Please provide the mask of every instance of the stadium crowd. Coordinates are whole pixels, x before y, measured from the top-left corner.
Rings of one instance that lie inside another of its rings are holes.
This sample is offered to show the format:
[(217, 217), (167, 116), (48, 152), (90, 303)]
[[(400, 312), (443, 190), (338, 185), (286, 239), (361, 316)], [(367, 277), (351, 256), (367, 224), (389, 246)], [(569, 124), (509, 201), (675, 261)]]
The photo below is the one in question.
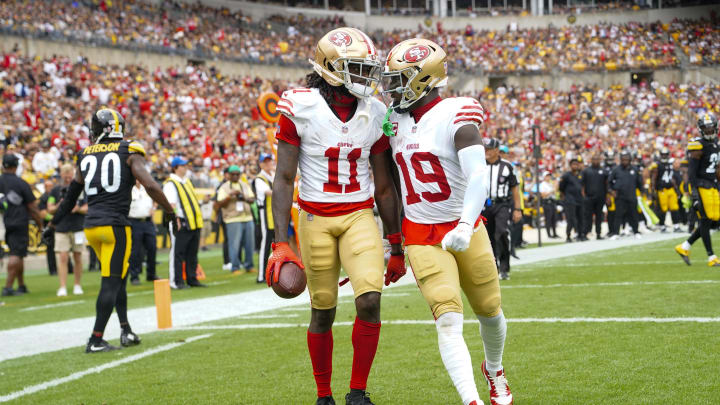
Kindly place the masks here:
[(266, 134), (267, 125), (253, 117), (254, 102), (259, 94), (266, 91), (281, 91), (289, 84), (246, 77), (228, 78), (221, 75), (212, 68), (187, 67), (179, 69), (149, 71), (139, 66), (99, 66), (90, 64), (85, 60), (72, 60), (60, 57), (46, 60), (30, 60), (6, 54), (0, 74), (0, 138), (3, 144), (16, 149), (20, 156), (26, 179), (33, 183), (43, 178), (56, 175), (59, 165), (72, 159), (74, 153), (89, 143), (89, 117), (100, 104), (112, 106), (126, 116), (129, 129), (135, 139), (140, 140), (148, 151), (150, 168), (158, 179), (164, 179), (170, 171), (170, 162), (174, 155), (181, 155), (190, 160), (200, 188), (216, 186), (222, 178), (222, 169), (234, 164), (249, 172), (257, 169), (257, 155), (271, 150)]
[[(180, 155), (189, 161), (195, 187), (214, 188), (222, 181), (224, 169), (235, 164), (249, 177), (259, 172), (257, 157), (272, 150), (270, 141), (274, 126), (260, 119), (255, 101), (262, 92), (279, 92), (300, 83), (247, 77), (224, 77), (212, 68), (192, 66), (151, 71), (139, 66), (96, 66), (83, 59), (56, 58), (43, 60), (21, 58), (9, 53), (4, 55), (0, 81), (0, 144), (19, 155), (23, 178), (41, 186), (44, 179), (57, 176), (61, 165), (71, 161), (74, 153), (88, 144), (88, 120), (93, 110), (102, 104), (115, 108), (126, 117), (130, 133), (145, 146), (148, 152), (150, 169), (159, 181), (167, 178), (173, 157)], [(508, 148), (507, 158), (523, 169), (531, 167), (532, 133), (535, 124), (542, 133), (542, 170), (559, 176), (572, 158), (582, 155), (586, 158), (598, 151), (629, 149), (647, 158), (664, 146), (669, 147), (675, 157), (682, 157), (687, 139), (694, 134), (696, 115), (706, 111), (720, 113), (720, 86), (686, 84), (665, 86), (644, 82), (638, 86), (602, 88), (592, 87), (574, 87), (569, 91), (534, 88), (499, 87), (467, 95), (479, 98), (486, 110), (486, 121), (482, 128), (483, 136), (495, 138)]]
[[(635, 11), (652, 7), (652, 2), (641, 0), (619, 0), (617, 1), (595, 1), (591, 3), (568, 5), (562, 2), (555, 2), (551, 10), (545, 9), (544, 14), (574, 14), (604, 12)], [(472, 8), (472, 2), (466, 0), (457, 2), (457, 8), (458, 15), (478, 16), (491, 15), (489, 16), (509, 15), (528, 16), (530, 11), (522, 6), (527, 3), (520, 0), (490, 1), (475, 1), (475, 9)], [(380, 2), (373, 1), (371, 5), (373, 14), (415, 16), (432, 14), (432, 9), (427, 9), (425, 0), (385, 0)], [(316, 1), (272, 0), (267, 3), (286, 6), (309, 8), (323, 8), (325, 3)], [(690, 1), (666, 0), (661, 3), (663, 8), (708, 4), (708, 1), (698, 0)], [(329, 10), (365, 11), (352, 8), (352, 2), (340, 1), (335, 1), (329, 4)], [(260, 0), (249, 0), (254, 3)]]
[[(6, 32), (105, 45), (208, 58), (224, 58), (255, 63), (294, 64), (303, 65), (317, 40), (330, 27), (345, 25), (342, 17), (312, 19), (299, 15), (291, 17), (275, 16), (259, 22), (242, 13), (195, 4), (177, 3), (169, 1), (152, 4), (140, 1), (110, 2), (73, 1), (13, 0), (0, 3), (0, 29)], [(720, 31), (717, 27), (717, 15), (713, 12), (707, 20), (676, 20), (670, 23), (630, 23), (520, 29), (513, 25), (499, 31), (479, 30), (469, 25), (463, 30), (445, 30), (439, 22), (436, 26), (420, 24), (416, 30), (398, 30), (371, 34), (379, 49), (389, 49), (392, 44), (411, 37), (431, 37), (448, 51), (452, 68), (490, 73), (598, 70), (671, 67), (682, 63), (677, 54), (678, 50), (693, 65), (720, 63)]]

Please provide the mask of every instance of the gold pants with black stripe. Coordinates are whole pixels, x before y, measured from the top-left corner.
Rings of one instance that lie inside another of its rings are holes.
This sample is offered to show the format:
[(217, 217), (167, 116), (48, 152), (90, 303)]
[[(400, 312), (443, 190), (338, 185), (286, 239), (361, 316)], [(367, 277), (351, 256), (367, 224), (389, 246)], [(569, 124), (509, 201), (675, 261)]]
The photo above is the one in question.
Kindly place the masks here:
[(84, 230), (88, 243), (94, 250), (100, 262), (102, 277), (116, 277), (125, 278), (128, 270), (132, 242), (130, 226), (100, 226), (98, 227), (88, 228)]
[(712, 221), (716, 221), (720, 220), (720, 195), (717, 188), (708, 188), (698, 187), (698, 189), (702, 204), (702, 210), (698, 214), (699, 219), (706, 218)]

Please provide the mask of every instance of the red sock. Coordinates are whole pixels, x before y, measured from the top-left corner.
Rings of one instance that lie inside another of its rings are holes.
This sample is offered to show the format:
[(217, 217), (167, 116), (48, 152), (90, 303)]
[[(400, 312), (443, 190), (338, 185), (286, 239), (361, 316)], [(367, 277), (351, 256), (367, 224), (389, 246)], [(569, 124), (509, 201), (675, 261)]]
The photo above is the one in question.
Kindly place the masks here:
[(352, 338), (352, 342), (354, 350), (350, 388), (353, 389), (365, 390), (367, 385), (367, 381), (369, 374), (377, 349), (379, 338), (381, 323), (372, 323), (361, 320), (356, 317), (353, 329)]
[(311, 333), (307, 331), (307, 341), (314, 375), (317, 387), (317, 394), (319, 398), (332, 395), (331, 388), (332, 363), (333, 343), (333, 338), (332, 331), (320, 334)]

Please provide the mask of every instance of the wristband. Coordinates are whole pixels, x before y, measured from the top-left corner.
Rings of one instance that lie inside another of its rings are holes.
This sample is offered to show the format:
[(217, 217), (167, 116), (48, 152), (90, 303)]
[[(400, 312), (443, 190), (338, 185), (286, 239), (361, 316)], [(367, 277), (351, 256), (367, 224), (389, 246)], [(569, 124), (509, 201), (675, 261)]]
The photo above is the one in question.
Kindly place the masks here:
[(402, 234), (399, 232), (391, 234), (387, 234), (387, 239), (391, 245), (397, 244), (401, 244), (402, 242)]

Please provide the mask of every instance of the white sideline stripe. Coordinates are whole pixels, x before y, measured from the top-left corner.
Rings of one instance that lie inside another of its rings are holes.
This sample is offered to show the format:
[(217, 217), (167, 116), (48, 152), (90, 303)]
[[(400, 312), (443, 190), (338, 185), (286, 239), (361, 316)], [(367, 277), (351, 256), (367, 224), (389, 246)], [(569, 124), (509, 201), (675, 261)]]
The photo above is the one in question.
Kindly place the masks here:
[(311, 309), (307, 307), (290, 307), (288, 308), (284, 308), (278, 309), (278, 311), (287, 312), (295, 312), (308, 311)]
[(74, 381), (91, 374), (99, 373), (108, 369), (114, 368), (124, 364), (136, 361), (154, 354), (170, 350), (191, 342), (210, 337), (213, 334), (204, 334), (188, 338), (181, 342), (176, 342), (156, 347), (137, 354), (136, 354), (98, 366), (68, 375), (68, 376), (52, 380), (25, 388), (21, 390), (0, 397), (0, 403), (9, 401), (31, 394), (35, 393), (69, 382)]
[(154, 292), (154, 290), (149, 290), (145, 291), (142, 291), (130, 293), (127, 294), (127, 297), (131, 297), (136, 296), (153, 294)]
[[(720, 317), (678, 317), (664, 318), (644, 317), (632, 318), (614, 317), (606, 318), (579, 317), (575, 318), (508, 318), (507, 323), (679, 323), (683, 322), (694, 323), (720, 323)], [(188, 331), (195, 330), (199, 331), (208, 330), (234, 330), (257, 329), (269, 329), (303, 327), (308, 328), (308, 323), (266, 323), (264, 324), (211, 325), (199, 326), (189, 326), (175, 329)], [(434, 325), (436, 321), (430, 320), (389, 320), (381, 323), (385, 325)], [(332, 326), (352, 326), (354, 322), (344, 321), (342, 322), (335, 322)], [(466, 319), (463, 323), (478, 323), (477, 319)]]
[(565, 284), (554, 284), (542, 285), (538, 284), (518, 285), (501, 285), (501, 289), (508, 289), (517, 288), (521, 289), (528, 288), (554, 288), (577, 287), (592, 287), (615, 286), (655, 285), (666, 285), (689, 284), (716, 284), (720, 283), (720, 280), (687, 280), (683, 281), (648, 281), (626, 282), (611, 282), (589, 283)]
[(289, 314), (287, 315), (253, 315), (241, 316), (237, 318), (240, 319), (267, 319), (286, 318), (294, 318), (300, 316), (296, 314)]
[[(268, 288), (263, 289), (219, 296), (172, 302), (173, 323), (176, 328), (263, 312), (267, 312), (289, 307), (308, 306), (310, 301), (307, 291), (294, 299), (280, 299)], [(11, 359), (65, 349), (82, 345), (86, 342), (95, 319), (94, 315), (90, 316), (0, 331), (0, 362)], [(521, 254), (521, 260), (510, 259), (513, 265), (528, 264), (573, 256), (673, 239), (678, 239), (682, 236), (667, 234), (644, 235), (642, 239), (625, 239), (614, 241), (593, 241), (578, 243), (569, 248), (563, 244), (523, 250)], [(157, 328), (155, 306), (128, 310), (128, 316), (134, 331), (140, 334), (156, 332)], [(120, 330), (116, 314), (113, 313), (106, 329), (105, 336), (119, 336)], [(409, 274), (385, 289), (401, 286), (414, 286), (416, 283), (413, 275)], [(355, 294), (348, 283), (339, 289), (339, 297), (351, 297)], [(35, 341), (42, 341), (43, 345), (37, 345)], [(34, 339), (26, 338), (34, 335)]]
[(83, 300), (77, 300), (75, 301), (69, 301), (52, 304), (43, 305), (24, 308), (19, 310), (19, 312), (32, 311), (43, 309), (47, 309), (52, 308), (69, 306), (78, 304), (86, 302)]
[[(565, 267), (569, 266), (576, 267), (595, 267), (599, 265), (596, 263), (575, 263), (575, 258), (564, 262), (535, 265), (530, 269), (521, 268), (513, 271), (521, 272), (537, 270), (538, 269), (546, 269), (556, 267)], [(675, 265), (681, 265), (685, 266), (685, 263), (678, 259), (679, 260), (662, 260), (652, 261), (630, 262), (602, 262), (602, 266), (624, 266), (647, 265), (666, 265), (670, 264)]]

